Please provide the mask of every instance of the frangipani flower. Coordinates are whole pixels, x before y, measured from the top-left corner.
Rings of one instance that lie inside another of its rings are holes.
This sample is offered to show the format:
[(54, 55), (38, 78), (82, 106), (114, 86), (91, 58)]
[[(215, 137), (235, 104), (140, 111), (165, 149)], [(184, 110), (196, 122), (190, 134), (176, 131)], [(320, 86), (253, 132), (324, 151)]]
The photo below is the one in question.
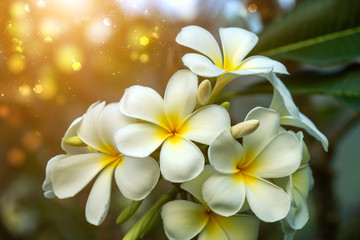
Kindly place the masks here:
[(230, 73), (238, 75), (244, 75), (260, 73), (273, 71), (277, 73), (281, 73), (288, 74), (288, 73), (284, 65), (267, 57), (261, 56), (253, 56), (243, 60), (246, 56), (258, 42), (258, 38), (257, 35), (244, 29), (232, 27), (230, 28), (220, 28), (219, 32), (222, 45), (222, 54), (218, 44), (214, 37), (206, 30), (198, 26), (188, 26), (181, 29), (181, 31), (176, 38), (176, 42), (182, 45), (193, 49), (205, 55), (206, 57), (202, 55), (193, 53), (189, 53), (183, 56), (183, 62), (190, 70), (198, 75), (206, 77), (215, 77), (225, 73)]
[(213, 212), (208, 208), (201, 195), (201, 187), (203, 183), (214, 171), (212, 167), (207, 165), (199, 176), (192, 180), (181, 185), (181, 187), (193, 195), (200, 202), (198, 203), (182, 200), (176, 200), (168, 203), (163, 206), (161, 214), (166, 235), (171, 240), (189, 240), (199, 234), (197, 239), (202, 240), (206, 240), (210, 239), (217, 240), (256, 240), (258, 235), (258, 230), (260, 221), (253, 216), (241, 214), (236, 214), (230, 217), (224, 217)]
[[(285, 219), (281, 220), (282, 227), (284, 234), (284, 240), (288, 240), (293, 239), (296, 231), (304, 227), (307, 222), (309, 218), (309, 213), (307, 203), (307, 199), (309, 191), (312, 187), (314, 182), (311, 169), (309, 165), (310, 156), (307, 149), (306, 145), (303, 141), (303, 135), (300, 131), (297, 135), (299, 140), (302, 144), (302, 160), (299, 169), (290, 176), (282, 179), (286, 184), (291, 186), (291, 190), (289, 193), (293, 199), (293, 203), (288, 214)], [(274, 180), (277, 182), (277, 179)]]
[(262, 220), (268, 222), (273, 222), (282, 219), (288, 214), (290, 207), (290, 199), (284, 190), (266, 179), (277, 178), (288, 176), (297, 170), (300, 164), (301, 158), (301, 146), (295, 134), (288, 132), (284, 132), (278, 133), (280, 120), (279, 114), (273, 110), (257, 107), (248, 114), (245, 120), (258, 119), (260, 122), (258, 129), (253, 133), (243, 138), (244, 149), (231, 135), (229, 131), (222, 132), (214, 141), (210, 146), (208, 154), (210, 163), (218, 173), (211, 176), (206, 180), (203, 186), (202, 191), (204, 199), (210, 208), (215, 212), (224, 216), (230, 216), (238, 212), (244, 204), (246, 198), (251, 210)]
[(185, 54), (182, 59), (185, 66), (198, 75), (205, 77), (218, 77), (214, 89), (208, 102), (213, 102), (215, 97), (222, 88), (228, 83), (240, 75), (249, 75), (273, 72), (285, 74), (288, 74), (285, 66), (279, 62), (263, 56), (254, 56), (244, 59), (258, 41), (257, 35), (244, 29), (231, 27), (232, 28), (220, 28), (219, 32), (222, 45), (222, 54), (218, 44), (214, 37), (206, 30), (197, 26), (187, 26), (182, 29), (176, 38), (176, 42), (182, 45), (193, 49), (205, 55), (194, 53)]
[(324, 149), (327, 151), (329, 143), (325, 135), (320, 132), (312, 121), (299, 111), (293, 100), (289, 91), (279, 78), (273, 73), (270, 73), (265, 76), (272, 84), (274, 88), (274, 93), (272, 101), (270, 108), (280, 113), (280, 124), (284, 125), (302, 128), (309, 134), (322, 143)]
[(128, 125), (118, 130), (115, 136), (115, 143), (120, 151), (127, 155), (135, 157), (143, 157), (147, 156), (153, 152), (162, 144), (160, 155), (160, 169), (163, 177), (172, 182), (183, 182), (194, 178), (203, 170), (204, 164), (204, 157), (202, 153), (199, 149), (192, 141), (209, 145), (221, 131), (230, 129), (230, 119), (228, 113), (223, 107), (216, 105), (208, 105), (193, 112), (196, 105), (196, 95), (198, 84), (196, 75), (187, 70), (182, 70), (175, 73), (169, 81), (166, 89), (164, 99), (155, 91), (151, 88), (139, 86), (132, 86), (126, 90), (123, 97), (120, 102), (120, 109), (123, 114), (141, 120), (141, 122)]
[(114, 174), (117, 185), (124, 196), (129, 199), (134, 200), (141, 200), (145, 198), (155, 186), (158, 180), (160, 173), (158, 165), (155, 160), (150, 157), (142, 158), (136, 158), (127, 156), (118, 151), (112, 142), (114, 132), (118, 129), (130, 123), (136, 121), (121, 114), (118, 108), (117, 104), (113, 103), (106, 106), (104, 102), (98, 104), (92, 105), (82, 119), (77, 131), (78, 136), (89, 148), (92, 152), (63, 156), (50, 167), (48, 173), (51, 177), (51, 182), (54, 194), (59, 198), (66, 198), (74, 196), (80, 191), (96, 176), (98, 176), (92, 188), (86, 204), (86, 219), (91, 223), (97, 225), (101, 224), (107, 214), (110, 202), (112, 176)]

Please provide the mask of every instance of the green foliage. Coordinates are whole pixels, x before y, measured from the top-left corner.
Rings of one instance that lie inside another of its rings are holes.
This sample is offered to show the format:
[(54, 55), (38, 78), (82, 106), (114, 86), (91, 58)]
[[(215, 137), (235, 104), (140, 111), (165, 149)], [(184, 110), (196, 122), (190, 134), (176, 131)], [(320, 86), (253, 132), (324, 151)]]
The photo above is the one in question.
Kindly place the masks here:
[(140, 236), (145, 235), (151, 230), (148, 226), (153, 226), (154, 218), (156, 219), (158, 216), (158, 211), (161, 211), (162, 206), (169, 201), (173, 200), (175, 198), (176, 194), (176, 188), (174, 187), (171, 191), (167, 193), (160, 197), (154, 205), (147, 211), (127, 233), (124, 237), (123, 240), (134, 240), (139, 239)]
[(301, 3), (292, 11), (282, 15), (268, 25), (259, 37), (259, 43), (250, 54), (264, 55), (277, 59), (288, 59), (320, 66), (325, 66), (338, 64), (360, 57), (360, 3), (356, 0), (309, 0)]
[[(323, 74), (315, 72), (304, 72), (285, 77), (281, 77), (285, 84), (292, 94), (297, 95), (304, 95), (319, 94), (330, 95), (340, 102), (349, 107), (358, 111), (360, 111), (360, 69), (356, 65), (335, 74)], [(267, 82), (263, 82), (239, 90), (227, 93), (219, 97), (219, 100), (232, 98), (232, 97), (249, 95), (250, 94), (265, 93), (272, 94), (272, 86)]]
[(305, 73), (299, 74), (292, 76), (285, 80), (286, 84), (290, 91), (294, 94), (325, 94), (330, 95), (334, 97), (339, 101), (347, 106), (356, 110), (360, 112), (360, 69), (355, 67), (351, 67), (339, 73), (330, 75), (324, 75), (313, 73)]

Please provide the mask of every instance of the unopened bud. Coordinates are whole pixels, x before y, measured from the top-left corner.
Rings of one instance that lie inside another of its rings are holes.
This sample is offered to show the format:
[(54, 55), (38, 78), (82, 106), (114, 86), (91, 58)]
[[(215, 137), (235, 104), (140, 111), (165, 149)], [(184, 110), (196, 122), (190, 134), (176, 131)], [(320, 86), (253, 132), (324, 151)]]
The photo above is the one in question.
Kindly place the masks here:
[(224, 102), (220, 105), (223, 107), (227, 110), (229, 110), (230, 106), (230, 103), (226, 101), (227, 102)]
[(211, 84), (209, 80), (205, 79), (200, 84), (197, 91), (197, 100), (200, 105), (204, 105), (208, 102), (211, 92)]
[(86, 146), (88, 145), (84, 143), (80, 138), (81, 137), (75, 136), (71, 137), (70, 137), (63, 140), (63, 144), (64, 143), (71, 146), (82, 147)]
[(248, 135), (254, 132), (258, 127), (260, 122), (258, 121), (260, 120), (249, 120), (237, 124), (231, 127), (231, 133), (232, 135), (235, 139), (243, 137)]
[(132, 201), (131, 204), (126, 207), (119, 215), (116, 221), (117, 224), (121, 224), (125, 222), (131, 217), (134, 215), (134, 214), (138, 209), (141, 205), (142, 204), (142, 200), (140, 201)]

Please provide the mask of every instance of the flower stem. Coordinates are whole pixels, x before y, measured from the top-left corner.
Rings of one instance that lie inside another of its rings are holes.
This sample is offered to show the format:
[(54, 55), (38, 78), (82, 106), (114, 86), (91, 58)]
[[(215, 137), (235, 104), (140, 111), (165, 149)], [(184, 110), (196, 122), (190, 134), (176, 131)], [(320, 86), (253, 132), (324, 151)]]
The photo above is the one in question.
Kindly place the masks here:
[(171, 191), (161, 196), (149, 210), (144, 214), (130, 230), (124, 237), (123, 240), (137, 240), (141, 235), (149, 224), (151, 223), (153, 218), (163, 205), (169, 201), (174, 199), (177, 193), (178, 189), (175, 185)]
[[(231, 74), (227, 74), (226, 73), (218, 77), (217, 76), (217, 80), (213, 89), (210, 96), (208, 101), (207, 104), (213, 104), (215, 101), (217, 96), (224, 86), (226, 85), (234, 79), (235, 77), (234, 78)], [(225, 78), (225, 74), (226, 76)]]

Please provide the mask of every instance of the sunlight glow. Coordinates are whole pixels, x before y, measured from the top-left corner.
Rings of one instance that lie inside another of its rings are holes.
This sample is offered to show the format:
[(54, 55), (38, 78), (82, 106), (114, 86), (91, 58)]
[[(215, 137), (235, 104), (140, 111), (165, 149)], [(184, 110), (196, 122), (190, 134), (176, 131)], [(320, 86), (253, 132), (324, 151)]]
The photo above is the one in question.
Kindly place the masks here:
[(89, 24), (86, 32), (87, 36), (91, 42), (93, 42), (97, 44), (102, 44), (111, 36), (112, 32), (112, 28), (110, 27), (111, 23), (110, 20), (106, 20), (106, 17), (104, 20), (98, 19), (94, 21), (93, 21)]
[(19, 87), (19, 92), (22, 97), (26, 97), (30, 96), (31, 92), (31, 88), (28, 84), (24, 84)]
[(7, 65), (8, 69), (11, 73), (16, 74), (20, 73), (24, 71), (26, 67), (26, 62), (24, 56), (23, 56), (19, 54), (14, 54), (8, 58), (6, 64), (7, 62)]
[[(79, 48), (74, 45), (64, 45), (56, 51), (55, 56), (55, 63), (58, 68), (65, 73), (71, 73), (75, 70), (76, 71), (73, 66), (74, 62), (82, 62), (83, 56), (83, 55)], [(80, 64), (75, 64), (75, 68), (79, 70), (82, 68), (78, 65)]]

